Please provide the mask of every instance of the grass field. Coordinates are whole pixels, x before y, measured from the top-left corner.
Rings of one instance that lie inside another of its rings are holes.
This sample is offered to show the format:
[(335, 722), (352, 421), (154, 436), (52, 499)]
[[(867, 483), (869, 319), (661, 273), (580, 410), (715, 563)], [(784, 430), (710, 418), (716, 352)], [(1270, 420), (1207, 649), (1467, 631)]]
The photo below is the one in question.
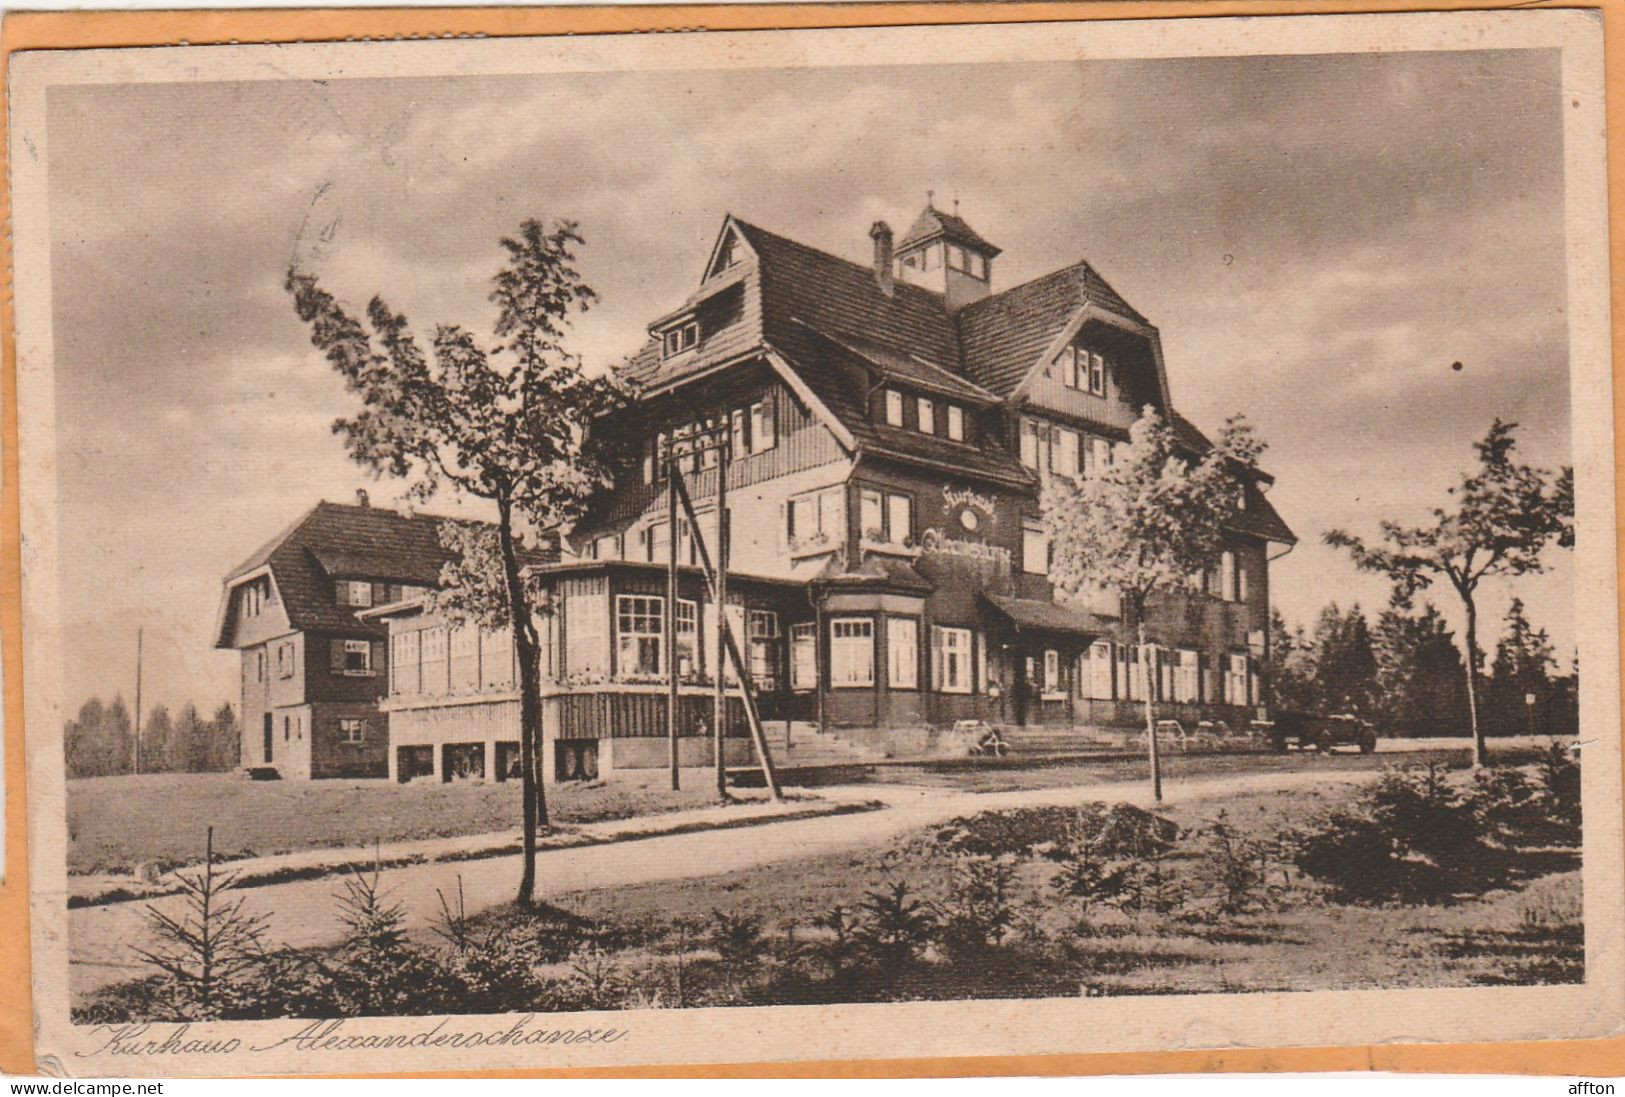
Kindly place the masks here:
[[(1273, 896), (1243, 912), (1194, 918), (1200, 899), (1177, 914), (1092, 908), (1057, 901), (1049, 882), (1054, 867), (1036, 859), (1019, 867), (1008, 901), (1019, 911), (1005, 946), (978, 953), (973, 964), (930, 956), (887, 975), (887, 986), (848, 985), (843, 1000), (1199, 993), (1564, 983), (1583, 979), (1584, 951), (1578, 850), (1521, 850), (1504, 885), (1432, 905), (1342, 903), (1289, 867)], [(833, 909), (860, 910), (871, 893), (901, 881), (931, 909), (945, 901), (951, 869), (941, 856), (939, 827), (859, 853), (786, 862), (743, 873), (562, 896), (557, 906), (630, 943), (617, 957), (636, 983), (664, 985), (677, 931), (704, 941), (705, 928), (722, 910), (763, 930), (768, 955), (828, 937), (814, 920)], [(1320, 790), (1239, 796), (1224, 803), (1174, 806), (1162, 813), (1191, 834), (1201, 834), (1223, 815), (1240, 836), (1266, 839), (1357, 796), (1357, 788), (1339, 784)], [(1185, 841), (1168, 860), (1168, 874), (1196, 896), (1211, 879), (1210, 850), (1199, 841)], [(834, 989), (827, 979), (810, 985), (783, 980), (743, 991), (750, 1002), (827, 1000)], [(704, 960), (687, 973), (690, 994), (704, 994)], [(742, 991), (712, 986), (719, 1002)], [(488, 912), (488, 918), (521, 917), (509, 910)]]
[[(521, 807), (519, 783), (394, 785), (384, 781), (252, 782), (240, 774), (168, 774), (80, 779), (67, 782), (69, 873), (128, 872), (146, 864), (166, 867), (202, 861), (206, 827), (213, 826), (216, 853), (229, 858), (274, 854), (306, 849), (366, 846), (379, 842), (458, 836), (519, 829)], [(549, 813), (554, 823), (586, 823), (715, 804), (715, 791), (699, 782), (677, 794), (659, 786), (665, 775), (647, 779), (617, 779), (614, 783), (558, 786), (547, 791)]]

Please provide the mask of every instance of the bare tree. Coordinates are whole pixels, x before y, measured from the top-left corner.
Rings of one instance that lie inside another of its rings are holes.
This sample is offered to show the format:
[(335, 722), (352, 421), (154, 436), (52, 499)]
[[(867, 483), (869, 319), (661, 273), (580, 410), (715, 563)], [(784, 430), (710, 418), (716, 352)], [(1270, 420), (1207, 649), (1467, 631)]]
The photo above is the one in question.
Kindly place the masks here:
[(537, 828), (548, 820), (541, 778), (542, 731), (538, 632), (521, 567), (524, 532), (553, 529), (575, 517), (589, 494), (608, 483), (607, 467), (589, 438), (592, 419), (616, 403), (616, 388), (609, 378), (587, 378), (565, 343), (572, 315), (586, 310), (596, 297), (576, 269), (576, 249), (584, 243), (573, 222), (558, 222), (547, 228), (535, 219), (525, 221), (516, 237), (501, 240), (508, 262), (495, 277), (490, 299), (498, 308), (494, 344), (486, 349), (463, 327), (442, 324), (434, 330), (431, 355), (424, 355), (402, 316), (375, 296), (367, 307), (367, 326), (355, 319), (311, 274), (291, 269), (285, 285), (312, 339), (363, 405), (357, 414), (334, 423), (354, 460), (376, 473), (411, 480), (407, 497), (425, 501), (443, 487), (493, 503), (498, 521), (487, 539), (466, 536), (465, 550), (442, 575), (452, 583), (445, 597), (484, 624), (512, 629), (520, 682), (524, 868), (517, 899), (526, 907), (534, 901)]
[(1484, 579), (1542, 572), (1542, 551), (1553, 541), (1564, 547), (1573, 547), (1573, 472), (1570, 466), (1553, 473), (1514, 460), (1516, 424), (1496, 419), (1483, 439), (1473, 445), (1480, 463), (1449, 490), (1454, 508), (1434, 508), (1429, 523), (1411, 526), (1392, 521), (1381, 522), (1382, 540), (1375, 545), (1338, 528), (1324, 534), (1325, 543), (1348, 550), (1357, 568), (1386, 575), (1392, 582), (1395, 608), (1408, 609), (1415, 595), (1443, 578), (1462, 601), (1465, 614), (1464, 644), (1469, 722), (1473, 732), (1475, 766), (1488, 764), (1487, 740), (1479, 714), (1477, 680), (1482, 657), (1477, 641), (1476, 591)]

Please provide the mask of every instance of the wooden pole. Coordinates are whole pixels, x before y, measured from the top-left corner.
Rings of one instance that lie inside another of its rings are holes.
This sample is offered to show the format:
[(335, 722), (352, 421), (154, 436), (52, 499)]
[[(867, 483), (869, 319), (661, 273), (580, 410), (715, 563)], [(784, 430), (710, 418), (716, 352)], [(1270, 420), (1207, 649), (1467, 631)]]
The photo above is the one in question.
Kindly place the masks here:
[(716, 788), (720, 799), (727, 800), (725, 752), (725, 740), (727, 709), (725, 678), (727, 625), (725, 621), (727, 605), (727, 572), (729, 557), (729, 534), (727, 516), (727, 477), (729, 465), (728, 436), (725, 428), (717, 442), (717, 541), (716, 598), (718, 620), (714, 726), (714, 757)]
[(678, 654), (677, 649), (678, 582), (677, 529), (677, 497), (676, 478), (679, 474), (675, 461), (668, 456), (666, 472), (668, 477), (667, 500), (669, 553), (668, 560), (665, 644), (668, 663), (669, 690), (667, 700), (668, 745), (671, 790), (676, 791), (680, 787), (679, 764), (679, 723), (680, 711)]
[(133, 752), (132, 769), (134, 774), (139, 775), (141, 771), (140, 762), (140, 744), (142, 699), (142, 656), (144, 627), (138, 627), (133, 724)]
[[(766, 784), (774, 800), (782, 800), (782, 792), (756, 704), (748, 668), (743, 659), (724, 620), (723, 636), (737, 672), (747, 721), (758, 755)], [(712, 598), (716, 600), (716, 573), (702, 539), (697, 542), (701, 567)], [(691, 523), (697, 524), (692, 503), (683, 484), (678, 480), (679, 499)]]

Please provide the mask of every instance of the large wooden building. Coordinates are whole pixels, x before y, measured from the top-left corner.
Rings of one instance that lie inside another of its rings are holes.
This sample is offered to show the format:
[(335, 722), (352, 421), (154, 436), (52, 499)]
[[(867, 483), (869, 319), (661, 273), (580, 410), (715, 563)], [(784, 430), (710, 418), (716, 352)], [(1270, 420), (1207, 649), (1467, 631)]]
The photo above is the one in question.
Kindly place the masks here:
[[(998, 250), (957, 216), (928, 206), (899, 241), (884, 222), (872, 226), (873, 261), (852, 263), (727, 216), (689, 299), (652, 322), (647, 343), (622, 372), (636, 399), (600, 428), (632, 441), (637, 454), (574, 532), (561, 560), (533, 569), (546, 590), (543, 669), (549, 774), (559, 779), (665, 764), (666, 673), (674, 660), (680, 678), (683, 761), (704, 763), (715, 662), (709, 604), (693, 540), (717, 551), (717, 454), (691, 445), (704, 430), (728, 432), (729, 615), (765, 715), (907, 745), (960, 719), (1071, 729), (1136, 724), (1146, 691), (1173, 717), (1247, 719), (1257, 710), (1266, 673), (1270, 558), (1295, 540), (1267, 499), (1270, 477), (1251, 469), (1222, 564), (1196, 591), (1161, 600), (1149, 614), (1152, 678), (1147, 682), (1116, 600), (1059, 603), (1047, 576), (1050, 554), (1037, 503), (1046, 477), (1084, 477), (1111, 460), (1143, 405), (1158, 407), (1193, 454), (1211, 443), (1173, 407), (1157, 329), (1083, 261), (997, 294), (992, 289)], [(517, 700), (512, 676), (485, 671), (479, 638), (455, 631), (410, 598), (363, 615), (389, 623), (392, 774), (509, 773), (517, 747)], [(697, 509), (698, 529), (667, 517), (666, 456), (675, 455)], [(683, 561), (676, 607), (666, 605), (666, 562), (674, 536)], [(740, 705), (733, 703), (730, 752), (748, 758)], [(666, 613), (676, 612), (675, 651), (666, 650)]]

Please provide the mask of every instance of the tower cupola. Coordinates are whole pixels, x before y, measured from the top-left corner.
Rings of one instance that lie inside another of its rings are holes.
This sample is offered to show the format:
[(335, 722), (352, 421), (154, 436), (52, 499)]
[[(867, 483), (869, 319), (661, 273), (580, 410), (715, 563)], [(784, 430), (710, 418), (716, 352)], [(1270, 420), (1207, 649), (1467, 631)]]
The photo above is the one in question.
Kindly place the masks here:
[(946, 308), (953, 311), (989, 295), (991, 291), (992, 260), (1002, 251), (973, 230), (957, 213), (957, 201), (953, 213), (937, 210), (929, 196), (927, 206), (897, 244), (895, 250), (898, 277), (902, 280), (943, 294)]

